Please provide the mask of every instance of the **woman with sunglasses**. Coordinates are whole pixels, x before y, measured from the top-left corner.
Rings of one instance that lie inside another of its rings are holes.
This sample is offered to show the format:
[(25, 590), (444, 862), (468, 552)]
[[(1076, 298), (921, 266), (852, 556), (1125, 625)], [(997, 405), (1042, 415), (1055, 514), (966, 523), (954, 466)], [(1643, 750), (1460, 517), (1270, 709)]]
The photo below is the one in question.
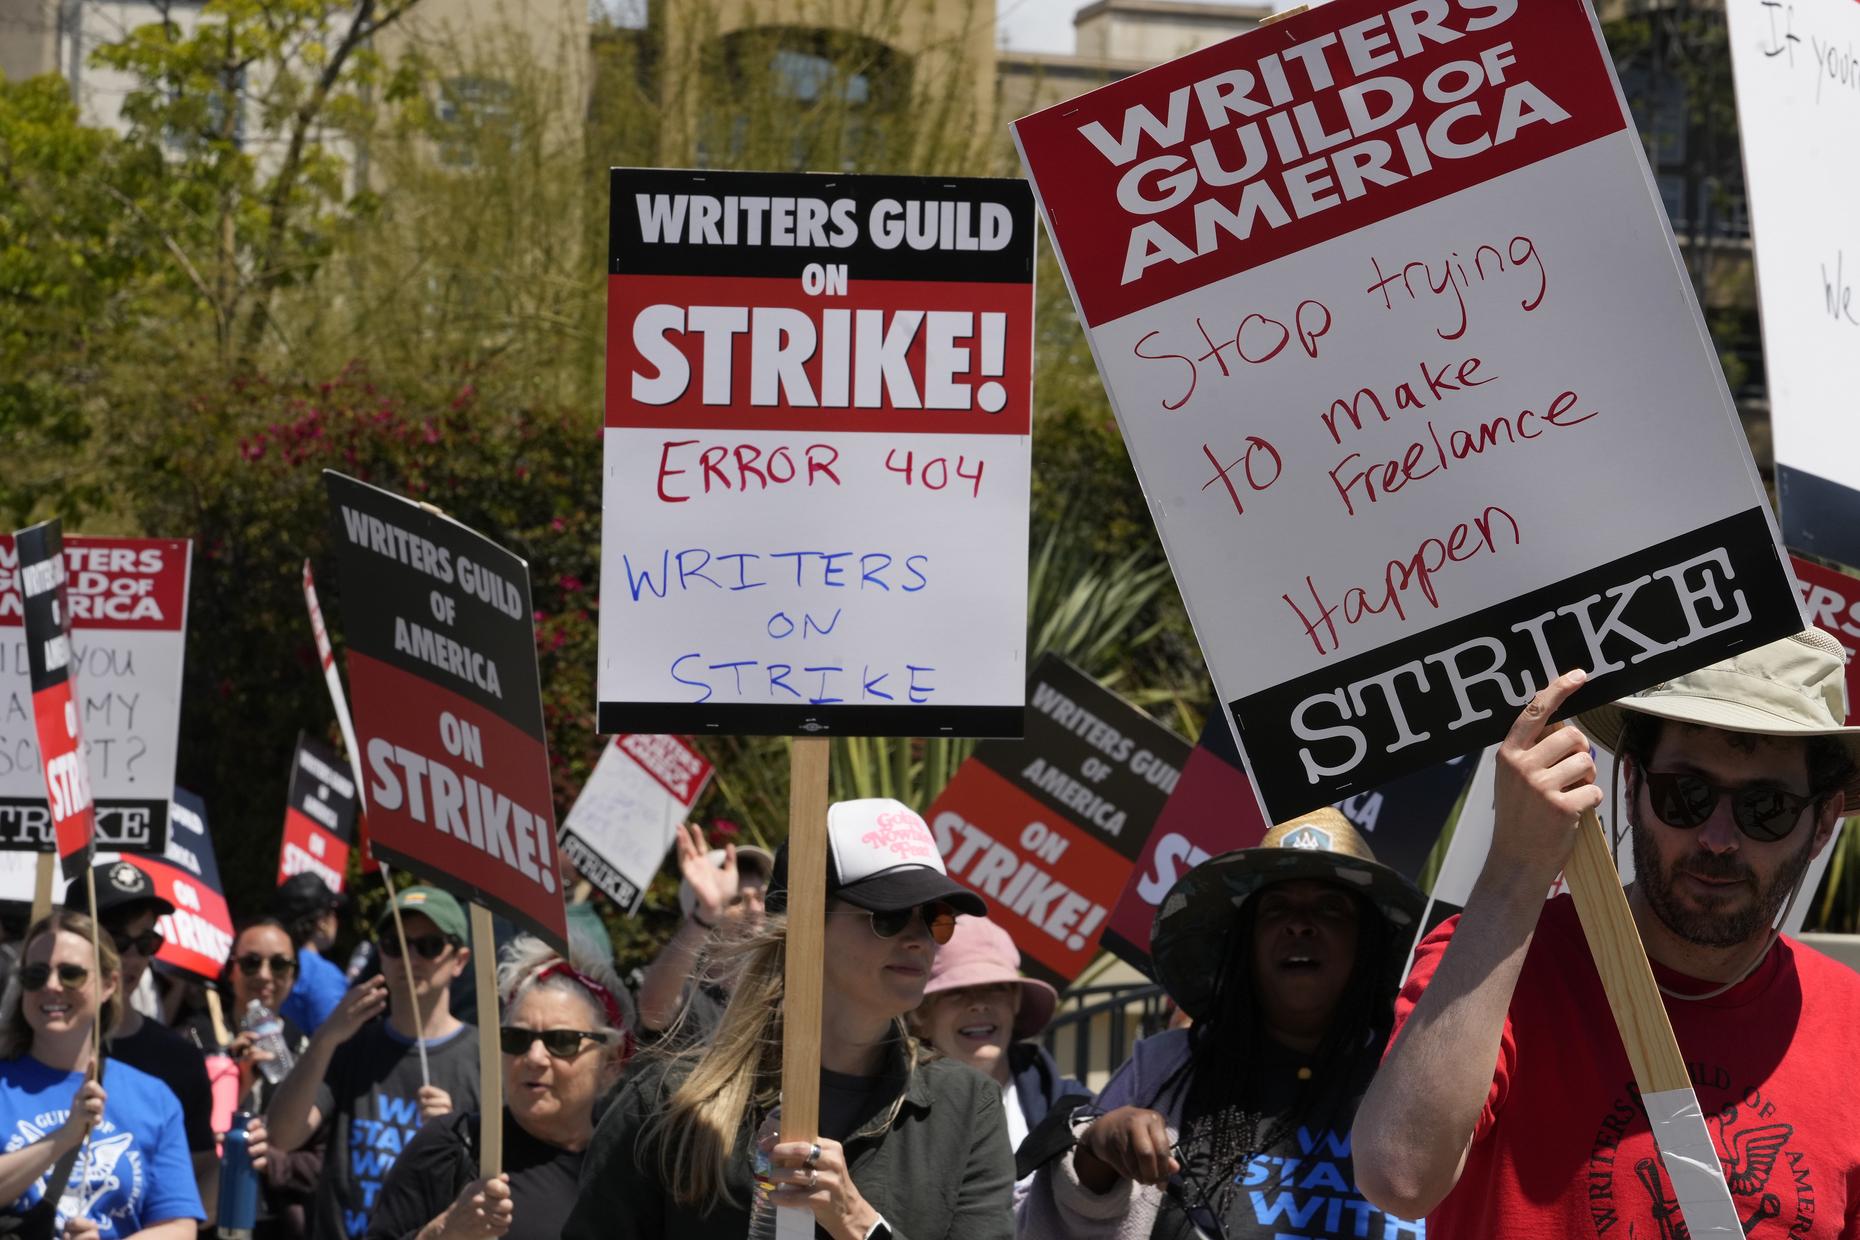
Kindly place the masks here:
[[(102, 936), (97, 960), (92, 949), (93, 925), (87, 916), (62, 909), (34, 924), (23, 942), (20, 966), (0, 1006), (0, 1132), (7, 1134), (0, 1158), (0, 1199), (9, 1214), (54, 1218), (41, 1234), (60, 1228), (68, 1238), (190, 1240), (205, 1217), (189, 1156), (180, 1107), (166, 1083), (114, 1059), (108, 1061), (102, 1085), (92, 1079), (94, 1027), (100, 1026), (106, 1042), (121, 1018), (121, 966), (109, 936)], [(63, 1193), (48, 1201), (47, 1182), (58, 1163), (68, 1155), (73, 1157)]]
[(574, 1197), (585, 1151), (593, 1134), (595, 1105), (617, 1080), (633, 1043), (617, 999), (621, 986), (610, 965), (589, 950), (585, 936), (571, 933), (572, 965), (535, 937), (520, 936), (504, 948), (498, 970), (502, 1021), (498, 1034), (503, 1066), (503, 1173), (489, 1181), (479, 1178), (476, 1150), (481, 1139), (481, 1115), (475, 1112), (431, 1122), (414, 1137), (388, 1175), (369, 1221), (366, 1240), (480, 1240), (503, 1235), (515, 1240), (557, 1240)]
[(1012, 1234), (1013, 1163), (998, 1086), (962, 1065), (928, 1055), (904, 1028), (903, 1017), (919, 1005), (937, 946), (953, 933), (957, 911), (985, 915), (985, 902), (947, 877), (934, 839), (919, 816), (895, 800), (838, 802), (829, 809), (818, 1142), (785, 1144), (759, 1134), (780, 1094), (788, 853), (785, 845), (776, 857), (764, 922), (712, 947), (732, 976), (729, 1002), (709, 1045), (668, 1052), (629, 1081), (597, 1130), (565, 1236), (575, 1240), (607, 1240), (617, 1229), (640, 1240), (738, 1240), (746, 1234), (757, 1184), (751, 1156), (760, 1153), (774, 1206), (808, 1211), (833, 1240), (1004, 1240)]
[(1056, 1116), (1022, 1148), (1042, 1165), (1020, 1210), (1019, 1235), (1040, 1240), (1269, 1240), (1287, 1234), (1316, 1238), (1422, 1236), (1422, 1225), (1384, 1215), (1355, 1189), (1349, 1135), (1356, 1108), (1375, 1071), (1390, 1028), (1396, 983), (1424, 900), (1407, 879), (1379, 863), (1342, 813), (1327, 808), (1270, 829), (1258, 846), (1208, 859), (1178, 881), (1160, 903), (1150, 945), (1157, 978), (1194, 1024), (1145, 1038), (1091, 1107)]
[[(208, 1070), (214, 1081), (214, 1129), (222, 1136), (236, 1110), (262, 1116), (276, 1087), (261, 1066), (274, 1057), (257, 1047), (254, 1032), (240, 1028), (253, 1001), (282, 1023), (282, 1038), (294, 1062), (308, 1046), (309, 1036), (278, 1011), (292, 988), (297, 962), (290, 934), (279, 920), (264, 916), (239, 927), (217, 991), (223, 999), (221, 1020), (216, 1022), (209, 1010), (197, 1013), (185, 1024), (185, 1032), (207, 1055)], [(272, 1154), (262, 1175), (256, 1240), (299, 1240), (306, 1235), (306, 1212), (324, 1162), (321, 1142), (300, 1149)]]

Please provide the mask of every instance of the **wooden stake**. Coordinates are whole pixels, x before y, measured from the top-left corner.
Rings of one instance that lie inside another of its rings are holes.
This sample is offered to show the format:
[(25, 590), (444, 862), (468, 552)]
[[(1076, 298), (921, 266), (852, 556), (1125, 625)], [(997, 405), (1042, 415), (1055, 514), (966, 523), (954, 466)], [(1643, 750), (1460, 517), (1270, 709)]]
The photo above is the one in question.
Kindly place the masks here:
[[(91, 939), (93, 950), (93, 977), (97, 978), (99, 1001), (98, 1011), (93, 1019), (93, 1079), (101, 1079), (103, 1058), (102, 1037), (103, 1029), (102, 1006), (102, 991), (104, 975), (101, 964), (100, 933), (100, 917), (97, 912), (94, 869), (87, 849), (85, 879), (91, 925)], [(124, 993), (119, 975), (118, 988), (118, 1003), (128, 1003), (128, 995)]]
[(470, 924), (479, 1036), (481, 1123), (479, 1166), (481, 1178), (490, 1179), (501, 1172), (502, 1146), (501, 1114), (503, 1107), (502, 1060), (497, 1033), (501, 1016), (495, 974), (495, 939), (492, 915), (487, 908), (475, 902), (470, 905)]
[(791, 743), (791, 780), (783, 1028), (783, 1067), (780, 1136), (782, 1142), (816, 1142), (819, 1134), (819, 1077), (823, 989), (824, 919), (830, 741), (824, 738), (797, 737)]
[[(389, 898), (391, 916), (406, 976), (407, 991), (416, 1033), (416, 1047), (420, 1064), (422, 1087), (430, 1086), (430, 1078), (423, 1017), (417, 998), (417, 983), (413, 972), (410, 952), (395, 888), (392, 883), (390, 867), (382, 861), (378, 867)], [(383, 960), (384, 971), (387, 966)]]
[(1262, 27), (1297, 16), (1309, 10), (1313, 6), (1309, 4), (1300, 4), (1274, 14), (1262, 19), (1258, 24)]
[(1737, 1235), (1741, 1230), (1716, 1149), (1699, 1105), (1598, 817), (1588, 809), (1579, 822), (1575, 846), (1564, 871), (1590, 949), (1649, 1116), (1681, 1212), (1692, 1235)]
[(226, 1023), (221, 997), (217, 989), (210, 985), (204, 989), (204, 993), (212, 1030), (217, 1045), (223, 1048), (233, 1040), (234, 1034)]
[(28, 926), (36, 924), (51, 912), (54, 875), (58, 859), (55, 852), (37, 853), (35, 876), (34, 894)]

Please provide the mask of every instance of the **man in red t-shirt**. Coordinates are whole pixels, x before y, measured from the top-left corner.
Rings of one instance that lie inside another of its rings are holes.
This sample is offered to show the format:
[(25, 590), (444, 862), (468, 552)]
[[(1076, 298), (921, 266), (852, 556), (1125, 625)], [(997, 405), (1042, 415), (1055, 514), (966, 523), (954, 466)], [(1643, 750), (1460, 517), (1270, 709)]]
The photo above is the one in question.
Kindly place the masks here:
[(1569, 896), (1543, 900), (1570, 854), (1579, 813), (1602, 802), (1588, 743), (1615, 751), (1623, 772), (1637, 877), (1628, 897), (1743, 1225), (1750, 1239), (1860, 1240), (1860, 975), (1772, 931), (1814, 857), (1827, 845), (1846, 805), (1860, 807), (1860, 728), (1846, 728), (1842, 647), (1829, 635), (1811, 629), (1581, 715), (1579, 728), (1546, 723), (1586, 678), (1580, 670), (1559, 678), (1527, 706), (1499, 750), (1495, 830), (1486, 864), (1463, 913), (1424, 940), (1396, 1010), (1397, 1033), (1353, 1127), (1355, 1171), (1363, 1195), (1394, 1216), (1427, 1218), (1429, 1240), (1689, 1239)]

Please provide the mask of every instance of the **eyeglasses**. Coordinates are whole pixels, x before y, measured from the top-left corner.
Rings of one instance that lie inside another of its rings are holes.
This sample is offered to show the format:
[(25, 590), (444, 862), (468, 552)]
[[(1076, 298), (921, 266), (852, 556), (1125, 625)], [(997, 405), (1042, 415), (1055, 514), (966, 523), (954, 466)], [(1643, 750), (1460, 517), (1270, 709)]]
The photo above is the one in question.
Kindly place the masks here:
[[(22, 990), (26, 992), (36, 992), (46, 987), (54, 972), (53, 966), (46, 963), (31, 963), (20, 968), (19, 975)], [(84, 986), (90, 977), (90, 970), (82, 965), (62, 963), (57, 965), (55, 971), (61, 987), (65, 989), (78, 989)]]
[(1680, 829), (1694, 829), (1706, 822), (1713, 813), (1721, 795), (1730, 795), (1733, 820), (1740, 831), (1751, 840), (1766, 842), (1780, 841), (1793, 831), (1803, 810), (1815, 802), (1815, 797), (1800, 795), (1770, 784), (1752, 784), (1734, 788), (1718, 785), (1692, 773), (1647, 772), (1645, 777), (1654, 814), (1667, 825)]
[(240, 971), (245, 977), (256, 977), (262, 968), (268, 964), (273, 975), (278, 976), (293, 973), (295, 969), (295, 958), (279, 954), (267, 957), (258, 953), (249, 953), (240, 956), (235, 960)]
[[(435, 960), (453, 945), (453, 939), (441, 934), (407, 938), (407, 946), (424, 960)], [(381, 953), (386, 958), (399, 959), (402, 954), (398, 936), (383, 936), (379, 943)]]
[(137, 935), (131, 936), (116, 930), (110, 930), (111, 938), (119, 955), (127, 954), (132, 948), (144, 958), (153, 958), (164, 942), (164, 937), (158, 928), (151, 927)]
[(895, 938), (904, 932), (914, 917), (920, 914), (934, 942), (940, 945), (948, 943), (954, 932), (957, 913), (952, 906), (939, 901), (916, 907), (895, 910), (877, 911), (855, 908), (829, 911), (849, 915), (860, 915), (869, 918), (873, 934), (882, 939)]
[(534, 1043), (540, 1039), (547, 1054), (556, 1059), (571, 1060), (582, 1052), (584, 1042), (591, 1041), (602, 1044), (608, 1041), (606, 1033), (562, 1028), (541, 1030), (504, 1026), (498, 1030), (499, 1046), (504, 1054), (518, 1056), (526, 1055)]

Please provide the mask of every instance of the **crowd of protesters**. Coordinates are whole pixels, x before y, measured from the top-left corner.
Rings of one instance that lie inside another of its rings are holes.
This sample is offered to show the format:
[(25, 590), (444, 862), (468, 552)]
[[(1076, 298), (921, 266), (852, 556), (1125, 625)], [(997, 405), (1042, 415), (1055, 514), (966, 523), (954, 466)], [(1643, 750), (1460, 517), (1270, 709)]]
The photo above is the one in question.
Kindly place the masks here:
[[(765, 1236), (777, 1211), (800, 1211), (833, 1240), (1452, 1238), (1693, 1235), (1652, 1141), (1651, 1126), (1568, 895), (1544, 899), (1571, 853), (1578, 814), (1601, 803), (1591, 743), (1617, 755), (1637, 875), (1628, 897), (1748, 1235), (1860, 1240), (1860, 1126), (1851, 1121), (1860, 1048), (1860, 978), (1775, 930), (1846, 808), (1860, 804), (1860, 729), (1846, 728), (1842, 649), (1814, 629), (1555, 724), (1581, 673), (1559, 678), (1524, 708), (1499, 752), (1494, 843), (1466, 910), (1423, 935), (1423, 897), (1335, 810), (1315, 810), (1188, 871), (1160, 902), (1148, 949), (1174, 1014), (1095, 1090), (1067, 1076), (1039, 1040), (1060, 1005), (979, 896), (948, 877), (923, 818), (891, 799), (836, 802), (828, 812), (818, 1136), (780, 1140), (789, 855), (745, 846), (713, 850), (691, 825), (677, 833), (681, 926), (630, 987), (616, 975), (611, 942), (589, 904), (575, 906), (567, 954), (514, 931), (474, 946), (458, 900), (434, 886), (398, 890), (347, 974), (331, 961), (345, 900), (309, 874), (285, 882), (266, 915), (240, 923), (223, 977), (207, 988), (152, 967), (168, 905), (133, 864), (103, 863), (74, 898), (7, 944), (0, 1038), (0, 1234), (177, 1240), (213, 1227), (222, 1137), (242, 1113), (262, 1186), (257, 1236), (287, 1240), (594, 1240)], [(501, 1061), (502, 1173), (483, 1177), (480, 1039), (495, 1038)], [(477, 1030), (455, 992), (477, 948), (497, 951), (498, 1029)]]

